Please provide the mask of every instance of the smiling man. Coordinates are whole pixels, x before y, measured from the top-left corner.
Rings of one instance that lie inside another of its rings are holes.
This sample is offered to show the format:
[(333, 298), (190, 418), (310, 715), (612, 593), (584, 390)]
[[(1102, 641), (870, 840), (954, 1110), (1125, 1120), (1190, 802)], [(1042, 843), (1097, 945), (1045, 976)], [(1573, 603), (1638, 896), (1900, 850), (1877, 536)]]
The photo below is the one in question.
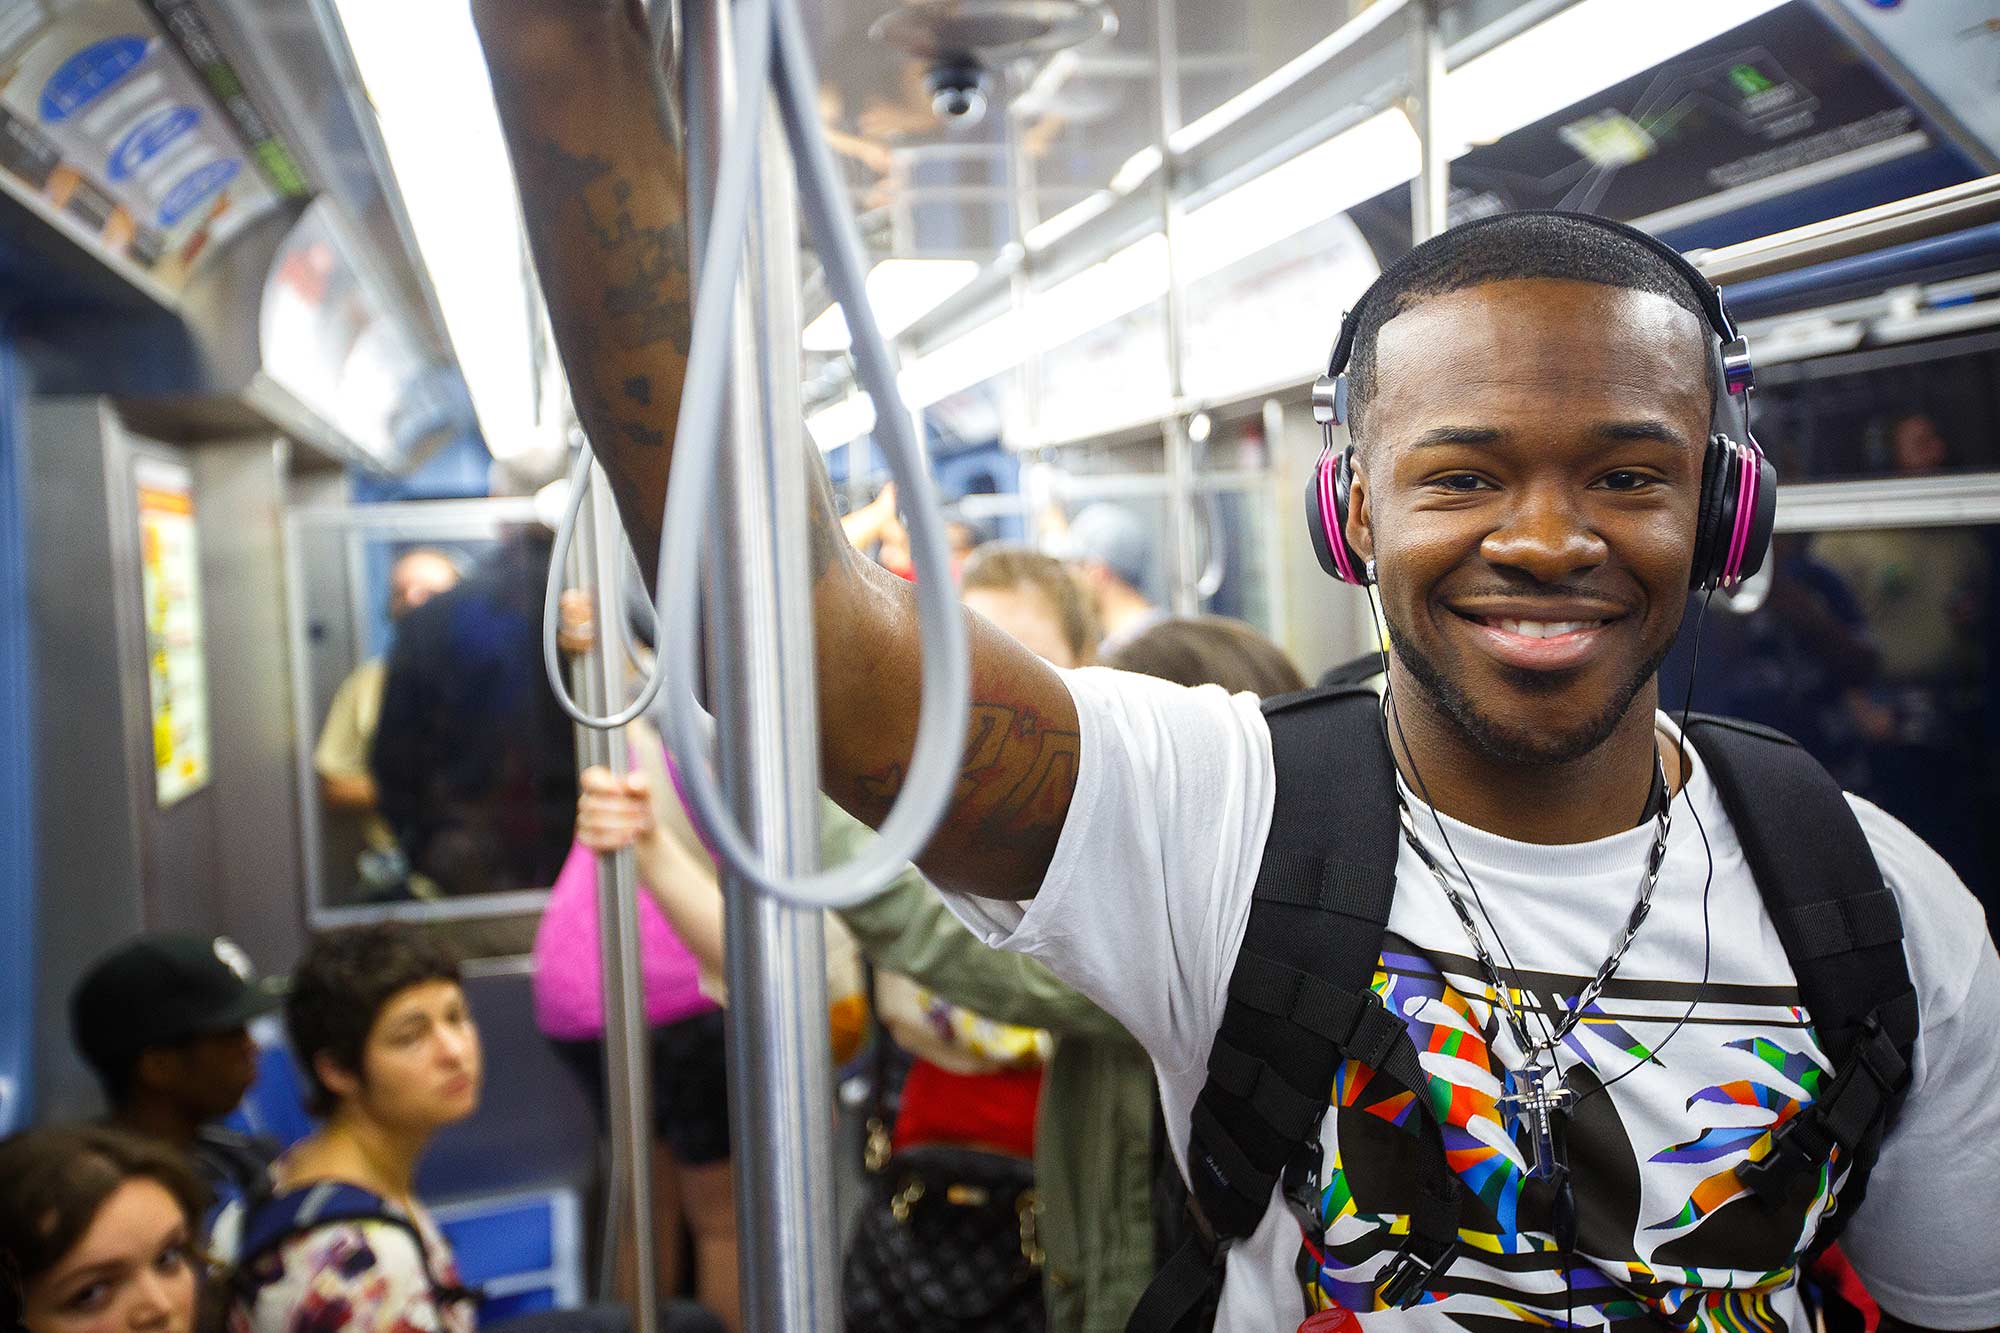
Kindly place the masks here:
[[(1345, 328), (1335, 393), (1358, 452), (1325, 459), (1315, 500), (1321, 559), (1353, 581), (1377, 581), (1392, 637), (1384, 691), (1260, 708), (1256, 700), (1099, 670), (1061, 672), (972, 616), (972, 718), (961, 784), (921, 867), (988, 942), (1033, 954), (1112, 1013), (1151, 1053), (1176, 1151), (1228, 1246), (1133, 1320), (1137, 1330), (1198, 1327), (1202, 1295), (1220, 1275), (1218, 1329), (1333, 1328), (1349, 1313), (1397, 1310), (1401, 1328), (1490, 1330), (1509, 1323), (1806, 1330), (1799, 1271), (1815, 1240), (1841, 1223), (1855, 1264), (1896, 1319), (1939, 1328), (1984, 1328), (1999, 1305), (2000, 967), (1979, 909), (1948, 866), (1903, 827), (1770, 738), (1680, 744), (1654, 676), (1695, 587), (1726, 583), (1757, 566), (1769, 528), (1769, 479), (1742, 426), (1733, 333), (1701, 278), (1649, 240), (1576, 216), (1520, 215), (1446, 232), (1390, 268)], [(622, 2), (476, 0), (539, 273), (580, 415), (611, 478), (644, 568), (651, 569), (687, 343), (685, 201), (678, 145), (654, 123), (644, 34)], [(911, 587), (852, 555), (819, 473), (811, 509), (824, 785), (858, 817), (879, 821), (899, 787), (917, 721), (921, 659)], [(1331, 1055), (1302, 1081), (1291, 1037)], [(1364, 724), (1316, 729), (1331, 702)], [(1747, 753), (1773, 776), (1747, 784), (1735, 758)], [(1245, 1107), (1284, 1131), (1244, 1131)], [(1858, 1167), (1879, 1146), (1864, 1205)]]

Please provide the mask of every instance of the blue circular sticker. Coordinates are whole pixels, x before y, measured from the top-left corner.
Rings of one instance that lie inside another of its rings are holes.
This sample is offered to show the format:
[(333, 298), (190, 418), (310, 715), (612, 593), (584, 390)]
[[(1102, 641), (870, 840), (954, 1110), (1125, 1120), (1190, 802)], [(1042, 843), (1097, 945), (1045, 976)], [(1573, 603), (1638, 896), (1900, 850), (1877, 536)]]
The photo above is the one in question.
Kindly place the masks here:
[(110, 152), (107, 164), (107, 177), (114, 182), (126, 180), (194, 128), (201, 118), (197, 108), (182, 105), (165, 108), (143, 119), (124, 136)]
[(90, 103), (124, 77), (145, 58), (149, 43), (145, 37), (134, 34), (108, 38), (85, 47), (65, 61), (45, 83), (40, 100), (40, 114), (45, 122), (59, 122)]
[(158, 225), (171, 228), (196, 207), (212, 197), (237, 175), (241, 167), (240, 160), (231, 158), (214, 161), (190, 174), (175, 185), (162, 202), (157, 219)]

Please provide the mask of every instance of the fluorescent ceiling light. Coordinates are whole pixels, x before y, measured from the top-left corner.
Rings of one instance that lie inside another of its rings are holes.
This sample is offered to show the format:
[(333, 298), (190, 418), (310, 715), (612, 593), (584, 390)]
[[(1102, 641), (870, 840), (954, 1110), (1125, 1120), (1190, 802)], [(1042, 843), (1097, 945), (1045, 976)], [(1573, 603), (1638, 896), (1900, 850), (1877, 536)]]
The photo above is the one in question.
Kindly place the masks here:
[(1158, 171), (1163, 161), (1163, 155), (1157, 145), (1147, 145), (1133, 154), (1115, 171), (1110, 180), (1109, 187), (1114, 194), (1127, 195)]
[(1415, 177), (1420, 169), (1420, 144), (1406, 116), (1391, 110), (1376, 115), (1191, 211), (1182, 222), (1180, 258), (1184, 282), (1208, 276)]
[[(876, 264), (865, 281), (867, 295), (884, 338), (894, 338), (974, 279), (981, 268), (975, 260), (912, 259), (886, 259)], [(841, 307), (836, 303), (808, 325), (801, 340), (806, 350), (831, 353), (846, 350), (851, 343), (849, 330)]]
[[(1630, 0), (1584, 0), (1462, 66), (1446, 77), (1445, 99), (1452, 156), (1521, 128), (1642, 72), (1773, 8), (1786, 0), (1676, 0), (1670, 4), (1635, 4)], [(1421, 148), (1409, 121), (1400, 111), (1384, 111), (1191, 211), (1183, 219), (1178, 257), (1184, 283), (1211, 275), (1418, 175)], [(912, 407), (921, 408), (1131, 312), (1166, 291), (1166, 258), (1162, 236), (1156, 232), (1034, 297), (1023, 310), (1007, 312), (913, 361), (901, 379)], [(1157, 165), (1157, 152), (1148, 148), (1127, 160), (1110, 190), (1100, 191), (1028, 233), (1029, 249), (1039, 249), (1108, 209), (1121, 181), (1128, 189)], [(866, 432), (852, 398), (816, 414), (815, 436), (828, 448)], [(1189, 141), (1260, 100), (1254, 87), (1225, 104), (1231, 114), (1205, 119), (1176, 138)], [(1307, 62), (1303, 56), (1266, 80), (1292, 81)]]
[(1109, 189), (1096, 191), (1074, 204), (1028, 229), (1023, 239), (1030, 252), (1044, 249), (1059, 239), (1109, 210), (1116, 197)]
[(1583, 0), (1449, 73), (1444, 98), (1445, 123), (1454, 158), (1471, 146), (1491, 142), (1659, 64), (1779, 6), (1786, 0), (1673, 0), (1639, 4), (1629, 0)]
[(544, 446), (537, 427), (536, 372), (532, 350), (532, 298), (527, 284), (516, 194), (485, 67), (466, 3), (383, 4), (378, 0), (336, 0), (339, 16), (375, 115), (405, 207), (488, 448), (496, 460), (515, 457)]

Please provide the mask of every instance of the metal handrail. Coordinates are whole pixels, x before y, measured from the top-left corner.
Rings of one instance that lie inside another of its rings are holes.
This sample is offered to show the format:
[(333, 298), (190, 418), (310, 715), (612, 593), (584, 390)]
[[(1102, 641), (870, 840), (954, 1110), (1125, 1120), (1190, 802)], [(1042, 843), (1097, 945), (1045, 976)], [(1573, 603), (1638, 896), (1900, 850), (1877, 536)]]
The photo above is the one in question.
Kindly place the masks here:
[(1773, 275), (2000, 220), (2000, 175), (1993, 175), (1719, 249), (1691, 253), (1689, 259), (1712, 281), (1720, 285)]

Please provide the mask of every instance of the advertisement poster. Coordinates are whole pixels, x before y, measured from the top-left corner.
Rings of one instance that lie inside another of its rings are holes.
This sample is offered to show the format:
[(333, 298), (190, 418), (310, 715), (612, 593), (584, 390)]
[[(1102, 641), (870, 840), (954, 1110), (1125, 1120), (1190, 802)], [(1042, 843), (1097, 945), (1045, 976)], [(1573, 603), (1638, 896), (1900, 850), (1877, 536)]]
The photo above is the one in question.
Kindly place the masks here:
[(157, 802), (163, 810), (206, 785), (210, 777), (208, 708), (197, 555), (190, 472), (185, 467), (142, 456), (134, 464), (141, 546), (142, 591)]
[[(0, 168), (18, 189), (42, 197), (68, 230), (93, 249), (117, 254), (177, 292), (208, 254), (278, 203), (279, 192), (266, 172), (275, 163), (283, 187), (302, 188), (288, 154), (269, 135), (211, 43), (198, 48), (200, 66), (162, 30), (152, 11), (135, 0), (0, 0)], [(244, 117), (268, 142), (245, 147)], [(176, 21), (175, 33), (202, 39), (207, 30)], [(184, 20), (178, 9), (169, 5), (169, 20)]]
[[(1748, 226), (1754, 235), (1819, 219), (1799, 211), (1806, 187), (1819, 184), (1845, 192), (1819, 204), (1845, 212), (1887, 201), (1870, 193), (1865, 168), (1899, 164), (1907, 170), (1882, 188), (1903, 192), (1972, 178), (1979, 172), (1955, 145), (1940, 141), (1908, 98), (1810, 6), (1793, 4), (1780, 7), (1452, 162), (1452, 221), (1515, 209), (1556, 208), (1583, 210), (1666, 232), (1762, 202), (1773, 208)], [(1408, 190), (1399, 187), (1352, 211), (1385, 261), (1408, 247)], [(1748, 237), (1735, 235), (1700, 242), (1714, 245)]]

